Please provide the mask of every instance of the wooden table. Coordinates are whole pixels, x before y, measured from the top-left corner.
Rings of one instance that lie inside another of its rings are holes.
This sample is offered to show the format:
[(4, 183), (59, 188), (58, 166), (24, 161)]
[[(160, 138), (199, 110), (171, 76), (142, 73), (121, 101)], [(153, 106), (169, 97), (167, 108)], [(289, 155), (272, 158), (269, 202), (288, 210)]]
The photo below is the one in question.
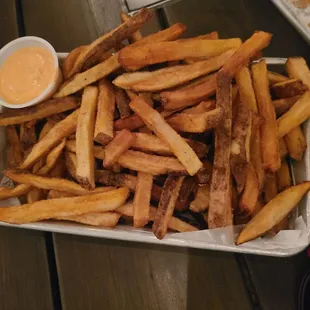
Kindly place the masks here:
[[(57, 234), (46, 233), (0, 227), (0, 309), (65, 309), (69, 310), (102, 309), (161, 309), (165, 310), (200, 309), (296, 309), (296, 297), (302, 275), (310, 267), (306, 252), (291, 258), (283, 259), (168, 247)], [(1, 31), (0, 36), (0, 47), (9, 41), (21, 35), (35, 35), (43, 37), (52, 43), (57, 51), (65, 52), (79, 45), (88, 43), (102, 33), (119, 24), (119, 3), (114, 0), (89, 0), (85, 1), (69, 0), (0, 0)], [(254, 1), (232, 0), (185, 0), (160, 11), (143, 32), (147, 34), (178, 21), (187, 23), (189, 36), (206, 33), (213, 30), (218, 30), (221, 37), (237, 36), (243, 38), (249, 37), (257, 28), (274, 33), (273, 43), (266, 51), (267, 56), (286, 56), (301, 55), (310, 61), (310, 55), (308, 46), (268, 0)]]

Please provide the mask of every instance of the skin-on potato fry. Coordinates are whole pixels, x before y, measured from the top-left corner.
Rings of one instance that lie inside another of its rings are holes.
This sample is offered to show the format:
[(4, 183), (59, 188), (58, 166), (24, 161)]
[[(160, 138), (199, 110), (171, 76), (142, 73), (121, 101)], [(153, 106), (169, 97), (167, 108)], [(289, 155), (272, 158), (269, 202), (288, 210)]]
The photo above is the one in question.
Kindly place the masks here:
[(177, 201), (175, 206), (175, 210), (178, 211), (184, 211), (188, 210), (189, 206), (189, 202), (191, 198), (191, 194), (196, 192), (197, 190), (198, 185), (197, 180), (195, 177), (186, 177), (183, 182), (181, 187)]
[(300, 57), (292, 57), (288, 59), (286, 63), (286, 70), (290, 78), (300, 79), (303, 83), (304, 84), (310, 89), (310, 72), (307, 64), (304, 58)]
[(288, 77), (278, 73), (270, 71), (268, 71), (267, 74), (268, 79), (269, 83), (270, 86), (277, 83), (283, 82), (287, 80), (289, 80), (289, 78)]
[(284, 191), (279, 194), (262, 208), (258, 213), (245, 227), (241, 232), (238, 237), (236, 243), (238, 245), (254, 239), (260, 237), (282, 221), (292, 211), (302, 198), (310, 189), (310, 182), (304, 182), (304, 183), (291, 187)]
[(35, 129), (35, 127), (29, 127), (28, 128), (27, 123), (22, 123), (20, 127), (20, 138), (21, 148), (23, 153), (23, 157), (26, 157), (30, 152), (33, 146), (36, 144), (37, 140)]
[(175, 155), (186, 168), (190, 175), (195, 175), (202, 166), (201, 162), (195, 153), (191, 148), (177, 132), (173, 129), (170, 126), (158, 112), (150, 107), (145, 101), (143, 97), (136, 97), (130, 104), (131, 109), (142, 118), (146, 125), (161, 139), (167, 143)]
[(288, 151), (286, 143), (284, 138), (280, 138), (282, 139), (279, 139), (279, 148), (280, 156), (281, 160), (287, 156), (288, 155)]
[(223, 66), (228, 61), (235, 51), (236, 50), (231, 49), (216, 57), (189, 65), (181, 65), (165, 68), (150, 72), (143, 72), (125, 73), (117, 77), (113, 82), (116, 85), (122, 88), (129, 88), (137, 92), (144, 91), (152, 91), (150, 92), (158, 91), (177, 86), (209, 73), (217, 70)]
[(142, 46), (128, 46), (121, 50), (119, 54), (119, 63), (127, 70), (133, 71), (152, 64), (161, 63), (167, 61), (181, 60), (190, 57), (198, 57), (202, 56), (211, 57), (219, 55), (230, 49), (237, 49), (241, 44), (241, 40), (237, 38), (222, 40), (194, 39), (196, 40), (186, 39), (180, 41), (153, 43), (146, 44)]
[(72, 69), (69, 74), (69, 77), (71, 77), (75, 74), (81, 71), (83, 65), (93, 57), (99, 51), (102, 53), (106, 52), (120, 43), (127, 38), (132, 34), (143, 26), (152, 16), (152, 12), (144, 7), (136, 14), (125, 22), (109, 32), (95, 40), (89, 45), (81, 52), (76, 60)]
[(82, 45), (72, 50), (67, 56), (64, 60), (62, 66), (62, 71), (64, 80), (67, 80), (69, 77), (71, 71), (79, 55), (84, 51), (87, 46), (86, 45)]
[(6, 146), (7, 166), (9, 168), (15, 168), (19, 166), (22, 162), (23, 158), (23, 155), (21, 146), (18, 134), (15, 125), (11, 125), (6, 127)]
[(209, 205), (210, 193), (210, 185), (208, 184), (203, 185), (199, 186), (195, 196), (195, 198), (190, 204), (190, 210), (194, 212), (204, 212), (208, 209)]
[(153, 182), (153, 175), (142, 172), (138, 172), (137, 177), (137, 181), (133, 203), (134, 213), (133, 219), (133, 223), (134, 227), (144, 227), (149, 221), (149, 213), (151, 194)]
[[(195, 86), (188, 89), (172, 91), (165, 91), (160, 94), (161, 100), (165, 108), (169, 110), (175, 110), (179, 108), (190, 106), (203, 100), (215, 92), (216, 86), (216, 76), (212, 76), (212, 77), (203, 83)], [(263, 49), (269, 45), (272, 35), (261, 31), (255, 33), (247, 40), (246, 40), (234, 54), (228, 62), (227, 61), (220, 71), (228, 73), (232, 78), (238, 70), (242, 67), (248, 63), (249, 59), (259, 51)]]
[(306, 92), (290, 109), (277, 120), (278, 130), (278, 138), (281, 138), (291, 131), (293, 129), (301, 124), (309, 118), (310, 114), (310, 92)]
[(54, 219), (60, 220), (63, 220), (76, 222), (88, 225), (103, 227), (114, 227), (116, 226), (121, 215), (115, 212), (90, 212), (92, 213), (81, 214), (83, 215), (65, 216), (59, 216)]
[(211, 180), (212, 176), (212, 172), (213, 168), (212, 164), (207, 160), (204, 160), (203, 163), (203, 167), (196, 175), (197, 180), (199, 185), (209, 184)]
[(274, 107), (271, 100), (269, 89), (269, 84), (267, 76), (267, 69), (266, 62), (267, 61), (263, 60), (258, 63), (252, 65), (252, 69), (253, 83), (257, 102), (258, 106), (259, 114), (264, 120), (260, 127), (261, 141), (261, 151), (263, 163), (263, 168), (270, 171), (274, 172), (278, 170), (281, 164), (279, 152), (278, 136), (276, 117)]
[(283, 82), (276, 83), (271, 86), (271, 92), (275, 97), (280, 98), (284, 98), (291, 97), (304, 94), (307, 90), (308, 92), (308, 87), (301, 82), (303, 81), (296, 79), (290, 79)]
[(288, 153), (290, 157), (298, 161), (301, 161), (303, 157), (305, 151), (307, 147), (307, 143), (304, 135), (302, 131), (300, 126), (296, 126), (298, 127), (293, 128), (289, 133), (284, 136), (284, 138)]
[(66, 216), (72, 216), (86, 214), (84, 213), (113, 211), (122, 205), (127, 199), (129, 192), (127, 188), (124, 187), (106, 192), (93, 195), (74, 197), (53, 199), (35, 202), (36, 203), (3, 208), (0, 208), (0, 221), (15, 224), (19, 224), (35, 222), (42, 220)]
[(232, 127), (232, 109), (231, 86), (231, 77), (225, 73), (219, 73), (217, 77), (217, 98), (216, 107), (223, 109), (224, 118), (225, 122), (221, 123), (215, 130), (215, 135), (214, 158), (212, 176), (210, 190), (210, 198), (208, 216), (208, 225), (209, 229), (228, 226), (232, 225), (233, 221), (231, 199), (230, 159)]
[(103, 79), (98, 83), (99, 93), (98, 92), (97, 112), (94, 133), (94, 140), (97, 142), (102, 143), (110, 141), (113, 137), (113, 122), (115, 106), (115, 96), (114, 92), (113, 87), (110, 81)]
[(277, 171), (276, 176), (277, 180), (278, 192), (282, 192), (284, 190), (288, 188), (292, 185), (292, 181), (288, 164), (287, 160), (283, 159), (285, 160), (282, 160), (280, 169)]
[(97, 103), (98, 92), (98, 88), (94, 86), (89, 86), (84, 89), (80, 111), (78, 118), (77, 126), (76, 131), (76, 154), (77, 160), (76, 173), (76, 177), (81, 186), (87, 189), (95, 189), (94, 164), (94, 155), (93, 142), (95, 123)]
[(290, 97), (274, 100), (272, 102), (275, 108), (275, 109), (277, 116), (281, 116), (282, 115), (290, 109), (290, 108), (302, 97), (298, 95), (299, 96)]
[(0, 114), (0, 126), (5, 126), (27, 122), (34, 120), (45, 118), (58, 113), (74, 109), (78, 107), (79, 102), (77, 98), (73, 97), (65, 97), (58, 99), (51, 99), (36, 105), (30, 107), (19, 109), (11, 109), (5, 112)]
[[(142, 35), (140, 31), (138, 29), (136, 32), (132, 33), (129, 37), (129, 41), (131, 42), (135, 42), (141, 40), (143, 36)], [(128, 21), (130, 18), (125, 12), (121, 11), (120, 17), (121, 15), (121, 21), (124, 22)]]
[(47, 133), (45, 137), (36, 144), (34, 146), (20, 167), (22, 169), (27, 169), (32, 166), (35, 162), (45, 155), (54, 147), (58, 144), (66, 137), (70, 135), (76, 131), (77, 121), (79, 113), (79, 109), (68, 116), (62, 121), (57, 124)]
[(67, 151), (65, 153), (65, 161), (66, 167), (70, 175), (73, 179), (77, 181), (76, 174), (76, 169), (77, 163), (76, 154), (68, 151)]
[[(95, 145), (93, 147), (94, 153), (94, 157), (100, 159), (104, 159), (104, 150), (101, 146)], [(66, 143), (66, 150), (73, 153), (76, 153), (76, 140), (68, 140)]]
[(182, 113), (191, 114), (201, 114), (207, 112), (208, 112), (214, 109), (216, 105), (216, 101), (214, 100), (210, 100), (206, 101), (203, 101), (197, 105), (187, 109), (183, 110)]
[(174, 129), (178, 131), (187, 132), (198, 133), (202, 133), (213, 128), (217, 127), (223, 119), (223, 112), (221, 108), (216, 108), (210, 111), (200, 114), (190, 114), (182, 112), (183, 113), (176, 114), (167, 119), (167, 123)]
[(129, 131), (125, 129), (124, 129), (118, 133), (115, 137), (105, 148), (105, 156), (104, 161), (103, 163), (104, 167), (109, 168), (114, 164), (115, 164), (121, 155), (129, 149), (135, 140), (135, 135), (134, 135)]
[(129, 107), (129, 104), (130, 100), (127, 96), (124, 90), (118, 87), (114, 87), (115, 96), (115, 100), (119, 113), (121, 119), (127, 117), (128, 117), (131, 115), (131, 111)]
[(173, 215), (173, 213), (178, 196), (184, 179), (183, 177), (168, 176), (163, 187), (158, 207), (152, 228), (153, 232), (158, 239), (162, 239), (166, 234), (168, 227), (168, 225)]

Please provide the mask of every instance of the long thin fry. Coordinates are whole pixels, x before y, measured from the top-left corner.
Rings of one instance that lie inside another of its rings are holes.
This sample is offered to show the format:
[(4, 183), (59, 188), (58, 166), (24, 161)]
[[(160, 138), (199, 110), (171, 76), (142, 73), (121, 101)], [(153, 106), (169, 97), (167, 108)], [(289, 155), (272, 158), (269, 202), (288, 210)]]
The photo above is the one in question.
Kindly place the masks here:
[(278, 170), (276, 174), (277, 180), (278, 191), (281, 192), (286, 189), (290, 187), (292, 185), (292, 181), (290, 173), (290, 171), (287, 160), (283, 159), (285, 160), (282, 160), (280, 169)]
[(22, 123), (20, 127), (20, 141), (23, 154), (24, 157), (26, 157), (30, 152), (37, 141), (37, 135), (36, 137), (35, 127), (29, 127), (28, 128), (27, 123)]
[(292, 57), (288, 59), (286, 63), (286, 70), (288, 74), (291, 78), (300, 79), (310, 90), (310, 71), (306, 62), (304, 58), (300, 57)]
[(302, 97), (298, 95), (298, 96), (291, 97), (274, 100), (272, 102), (275, 108), (275, 109), (277, 116), (280, 116), (289, 110), (289, 109)]
[[(140, 31), (141, 30), (138, 30), (136, 31), (129, 36), (129, 38), (131, 42), (135, 42), (140, 40), (142, 39), (142, 35)], [(121, 11), (121, 18), (122, 22), (125, 22), (129, 20), (130, 18), (125, 12)]]
[(204, 212), (209, 208), (210, 190), (210, 185), (208, 184), (204, 184), (206, 185), (199, 186), (194, 200), (190, 203), (190, 210), (194, 212)]
[[(100, 159), (104, 159), (104, 150), (101, 146), (95, 145), (93, 147), (94, 153), (94, 157)], [(66, 143), (66, 150), (73, 153), (76, 153), (76, 140), (68, 140)]]
[(268, 70), (267, 75), (269, 83), (269, 85), (271, 85), (281, 82), (283, 82), (289, 79), (289, 78), (281, 74), (275, 72), (269, 71)]
[(65, 154), (65, 159), (66, 167), (69, 173), (73, 179), (77, 181), (76, 173), (76, 169), (77, 163), (76, 154), (68, 151), (66, 151)]
[(303, 158), (304, 153), (307, 147), (307, 142), (300, 126), (296, 126), (298, 127), (293, 128), (289, 133), (284, 136), (285, 143), (287, 147), (287, 150), (291, 158), (292, 158), (300, 162)]
[(6, 127), (6, 148), (7, 164), (8, 168), (15, 168), (19, 166), (22, 162), (23, 158), (22, 150), (19, 137), (15, 126), (11, 125)]
[(115, 100), (120, 116), (121, 119), (127, 117), (128, 117), (131, 115), (131, 111), (129, 107), (129, 103), (130, 101), (126, 94), (124, 90), (118, 87), (114, 87), (115, 96)]
[(303, 81), (296, 79), (290, 79), (283, 82), (277, 83), (272, 85), (271, 88), (271, 92), (275, 97), (280, 98), (284, 98), (291, 97), (304, 94), (307, 90), (308, 92), (308, 87), (301, 82)]
[(64, 79), (67, 80), (69, 77), (71, 71), (79, 55), (84, 51), (87, 46), (86, 45), (82, 45), (72, 50), (67, 56), (64, 60), (62, 66), (62, 71)]

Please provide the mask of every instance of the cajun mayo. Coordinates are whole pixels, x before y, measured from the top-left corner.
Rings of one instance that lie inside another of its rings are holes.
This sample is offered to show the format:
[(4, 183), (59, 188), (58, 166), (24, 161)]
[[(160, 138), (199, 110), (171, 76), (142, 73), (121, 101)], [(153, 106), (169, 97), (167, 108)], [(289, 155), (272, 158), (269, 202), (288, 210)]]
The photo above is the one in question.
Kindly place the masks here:
[(47, 48), (37, 47), (25, 47), (16, 51), (9, 56), (0, 68), (0, 97), (7, 102), (11, 104), (22, 104), (37, 98), (48, 86), (53, 80), (57, 71), (53, 56)]

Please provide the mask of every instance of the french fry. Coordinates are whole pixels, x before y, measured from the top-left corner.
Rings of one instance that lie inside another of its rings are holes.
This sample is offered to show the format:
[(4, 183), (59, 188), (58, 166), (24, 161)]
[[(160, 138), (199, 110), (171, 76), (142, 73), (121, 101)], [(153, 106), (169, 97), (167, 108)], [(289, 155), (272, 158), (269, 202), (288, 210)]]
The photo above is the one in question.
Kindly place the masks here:
[(303, 81), (296, 79), (290, 79), (283, 82), (276, 83), (271, 86), (271, 91), (274, 96), (278, 98), (284, 98), (291, 97), (304, 94), (307, 90), (308, 92), (308, 87), (301, 82)]
[(269, 83), (269, 85), (271, 85), (282, 82), (289, 80), (289, 78), (288, 77), (278, 73), (270, 71), (268, 71), (267, 74), (268, 79)]
[(278, 193), (276, 176), (275, 173), (267, 172), (265, 178), (265, 182), (263, 191), (264, 193), (264, 199), (265, 203), (267, 203), (273, 199), (277, 194)]
[(77, 121), (79, 113), (79, 109), (68, 116), (62, 121), (58, 123), (47, 133), (45, 137), (36, 144), (34, 146), (20, 167), (22, 169), (26, 169), (30, 168), (33, 164), (43, 156), (47, 154), (50, 150), (58, 144), (66, 137), (70, 135), (76, 131)]
[(201, 114), (190, 114), (182, 112), (183, 113), (176, 114), (167, 119), (167, 123), (174, 129), (178, 131), (187, 132), (198, 133), (202, 133), (213, 128), (216, 128), (223, 119), (223, 112), (220, 108), (216, 108), (208, 112), (205, 112)]
[(66, 97), (58, 99), (51, 99), (34, 106), (29, 107), (20, 109), (11, 109), (5, 112), (0, 114), (0, 126), (6, 126), (11, 125), (18, 124), (44, 118), (56, 114), (77, 108), (78, 106), (78, 99), (74, 97)]
[(135, 191), (136, 186), (137, 182), (137, 177), (129, 174), (119, 173), (115, 173), (111, 171), (107, 170), (97, 170), (96, 173), (96, 181), (105, 185), (110, 186), (123, 186), (128, 187), (131, 191)]
[(310, 89), (310, 72), (306, 62), (304, 58), (300, 57), (292, 57), (288, 59), (286, 63), (286, 70), (290, 78), (300, 79), (303, 83), (304, 84)]
[(203, 113), (208, 112), (214, 109), (216, 105), (216, 101), (214, 100), (210, 100), (206, 101), (203, 101), (197, 105), (187, 109), (183, 110), (182, 113), (191, 114), (199, 114)]
[(286, 160), (282, 160), (280, 169), (277, 171), (276, 176), (277, 180), (278, 192), (282, 192), (284, 190), (288, 188), (292, 185), (292, 182), (289, 168), (288, 163)]
[(66, 167), (70, 175), (73, 179), (77, 181), (76, 173), (77, 161), (76, 154), (68, 151), (66, 151), (65, 154), (65, 161)]
[(274, 172), (278, 170), (281, 164), (280, 160), (278, 139), (277, 134), (277, 127), (275, 111), (270, 97), (269, 88), (269, 84), (267, 76), (267, 71), (266, 62), (267, 61), (263, 60), (258, 63), (252, 65), (252, 69), (253, 83), (260, 116), (265, 120), (261, 125), (260, 129), (261, 139), (261, 151), (263, 164), (263, 168), (270, 171)]
[(184, 175), (187, 174), (186, 168), (180, 163), (180, 161), (174, 158), (161, 156), (152, 155), (136, 151), (128, 150), (119, 157), (118, 162), (122, 167), (128, 168), (132, 170), (144, 172), (149, 173), (153, 175), (157, 175), (171, 173)]
[(121, 155), (129, 149), (135, 140), (135, 135), (134, 135), (129, 131), (125, 129), (124, 129), (118, 133), (115, 137), (105, 148), (105, 156), (104, 161), (103, 163), (104, 167), (108, 168), (115, 164)]
[(216, 57), (189, 65), (180, 65), (161, 69), (156, 71), (148, 72), (143, 72), (125, 73), (117, 77), (113, 82), (116, 85), (122, 88), (128, 88), (138, 92), (143, 91), (152, 91), (150, 92), (158, 91), (177, 86), (209, 73), (217, 70), (223, 66), (228, 61), (235, 51), (236, 50), (231, 49)]
[(23, 154), (24, 158), (29, 154), (33, 146), (36, 144), (37, 140), (35, 129), (35, 127), (29, 127), (28, 128), (27, 123), (22, 123), (20, 127), (20, 139), (21, 147)]
[(113, 122), (115, 106), (115, 94), (111, 82), (107, 80), (103, 79), (98, 83), (99, 93), (98, 92), (97, 112), (94, 133), (94, 140), (100, 143), (109, 142), (113, 137)]
[(68, 197), (74, 197), (75, 195), (71, 193), (64, 192), (55, 190), (50, 190), (47, 195), (47, 199), (65, 198)]
[(282, 221), (292, 211), (302, 198), (310, 189), (310, 182), (304, 182), (304, 183), (291, 187), (277, 195), (277, 196), (263, 207), (258, 213), (245, 227), (241, 232), (238, 237), (236, 243), (238, 245), (254, 239), (260, 237)]
[[(94, 157), (100, 159), (104, 159), (104, 150), (101, 146), (95, 145), (93, 147), (94, 153)], [(66, 150), (73, 153), (76, 153), (76, 140), (68, 140), (66, 143)]]
[(116, 120), (114, 123), (114, 130), (115, 130), (119, 131), (123, 129), (134, 130), (144, 126), (144, 123), (140, 116), (134, 114), (130, 116), (122, 119)]
[(190, 39), (185, 39), (181, 41), (151, 43), (139, 46), (128, 46), (121, 50), (119, 54), (119, 63), (127, 70), (133, 71), (149, 65), (168, 61), (181, 60), (190, 57), (199, 57), (203, 56), (208, 57), (213, 57), (221, 54), (230, 49), (237, 49), (241, 44), (241, 40), (237, 38), (222, 40)]
[(66, 80), (69, 78), (71, 70), (72, 70), (75, 63), (78, 57), (87, 47), (86, 45), (82, 45), (72, 50), (67, 56), (64, 60), (62, 66), (62, 71), (64, 79)]
[(61, 178), (62, 178), (66, 177), (67, 173), (67, 170), (64, 157), (62, 155), (58, 160), (54, 167), (49, 174), (50, 177)]
[(196, 175), (197, 180), (199, 185), (209, 184), (210, 182), (211, 181), (213, 168), (211, 164), (208, 160), (204, 160), (203, 163), (203, 167)]
[(128, 98), (124, 90), (118, 87), (116, 87), (114, 88), (115, 96), (115, 100), (120, 116), (121, 119), (127, 117), (128, 117), (131, 115), (129, 105), (130, 100)]
[(23, 158), (23, 154), (21, 146), (19, 137), (15, 126), (14, 125), (10, 125), (6, 127), (6, 146), (7, 166), (9, 168), (15, 168), (19, 166), (22, 162)]
[(195, 198), (190, 204), (190, 210), (194, 212), (204, 212), (209, 208), (210, 190), (210, 185), (208, 184), (203, 185), (199, 186), (195, 196)]
[[(129, 40), (132, 42), (135, 42), (141, 40), (143, 36), (142, 35), (140, 31), (138, 29), (137, 31), (133, 33), (129, 36)], [(125, 12), (121, 11), (121, 18), (122, 22), (127, 22), (130, 18)]]
[(231, 199), (230, 160), (232, 125), (232, 109), (231, 86), (231, 77), (224, 73), (219, 73), (217, 76), (217, 92), (216, 104), (217, 108), (221, 108), (223, 111), (223, 119), (226, 121), (222, 123), (215, 129), (215, 135), (214, 158), (210, 191), (210, 196), (208, 216), (208, 225), (209, 229), (228, 226), (232, 225), (233, 221)]
[(120, 214), (119, 214), (115, 212), (90, 212), (92, 213), (81, 214), (83, 215), (65, 216), (59, 216), (54, 219), (60, 220), (71, 221), (80, 223), (88, 225), (103, 227), (115, 227), (117, 224), (120, 217)]
[(288, 151), (287, 146), (285, 140), (285, 138), (281, 138), (280, 140), (279, 138), (279, 147), (280, 157), (281, 159), (285, 158), (288, 154)]
[(307, 147), (307, 143), (303, 133), (299, 125), (298, 127), (293, 128), (289, 133), (284, 136), (285, 143), (287, 147), (288, 153), (290, 157), (298, 161), (301, 161), (303, 157), (305, 151)]
[[(216, 86), (216, 76), (212, 76), (212, 77), (203, 83), (194, 86), (188, 89), (172, 91), (165, 91), (160, 94), (161, 100), (166, 110), (175, 110), (179, 108), (184, 108), (192, 105), (206, 99), (209, 96), (215, 92)], [(259, 51), (268, 46), (272, 36), (271, 34), (260, 31), (253, 34), (252, 37), (245, 41), (234, 54), (228, 62), (220, 70), (227, 73), (231, 76), (234, 76), (237, 71), (248, 63), (249, 59)]]
[(149, 212), (151, 195), (153, 180), (153, 175), (142, 172), (138, 172), (134, 198), (133, 202), (134, 214), (133, 219), (133, 223), (134, 227), (144, 227), (149, 221)]
[(71, 77), (75, 74), (81, 71), (83, 65), (98, 53), (99, 49), (101, 53), (106, 52), (120, 43), (127, 38), (136, 31), (152, 17), (152, 12), (144, 7), (136, 14), (125, 22), (96, 40), (89, 45), (81, 52), (77, 58), (71, 71), (70, 72), (68, 77)]
[(290, 97), (274, 100), (272, 102), (275, 108), (275, 109), (277, 116), (280, 116), (289, 110), (301, 97), (301, 96), (297, 95), (299, 96)]
[(168, 125), (160, 114), (149, 106), (142, 97), (136, 97), (130, 104), (131, 109), (142, 118), (146, 125), (161, 139), (167, 143), (175, 155), (186, 168), (190, 175), (194, 175), (202, 166), (201, 162), (195, 153), (179, 134)]
[(95, 189), (94, 164), (94, 157), (93, 142), (95, 122), (97, 103), (98, 91), (98, 87), (90, 86), (85, 88), (83, 93), (81, 106), (77, 124), (76, 133), (76, 154), (77, 160), (76, 173), (76, 177), (81, 186), (88, 189)]
[(162, 239), (166, 234), (168, 227), (168, 225), (172, 217), (175, 206), (180, 190), (184, 177), (180, 177), (168, 176), (165, 182), (162, 192), (158, 207), (152, 228), (153, 232), (158, 239)]
[(191, 199), (191, 195), (197, 191), (198, 183), (197, 184), (197, 179), (194, 177), (186, 177), (183, 182), (180, 191), (175, 207), (175, 210), (180, 212), (188, 210), (189, 206), (189, 202)]
[(310, 114), (310, 92), (306, 92), (290, 109), (277, 120), (278, 130), (278, 138), (281, 138), (291, 131), (293, 129), (301, 124), (309, 118)]
[(27, 204), (20, 206), (1, 208), (0, 213), (0, 221), (15, 224), (19, 224), (35, 222), (42, 220), (66, 216), (73, 216), (93, 212), (101, 212), (112, 211), (116, 209), (124, 203), (128, 197), (129, 191), (126, 187), (121, 188), (93, 195), (74, 197), (53, 199), (36, 202), (32, 204)]

